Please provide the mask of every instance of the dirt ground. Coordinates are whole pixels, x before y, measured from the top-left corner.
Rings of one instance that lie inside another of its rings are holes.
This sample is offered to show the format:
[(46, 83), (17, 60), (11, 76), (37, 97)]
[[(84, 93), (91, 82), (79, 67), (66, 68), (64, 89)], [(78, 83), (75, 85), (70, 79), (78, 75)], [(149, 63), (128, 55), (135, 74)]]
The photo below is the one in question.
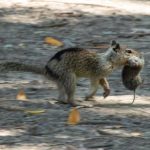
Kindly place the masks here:
[[(76, 98), (79, 103), (88, 106), (87, 108), (80, 108), (79, 111), (81, 116), (81, 120), (79, 124), (74, 126), (67, 125), (68, 116), (71, 109), (68, 105), (57, 103), (56, 99), (57, 95), (57, 90), (55, 84), (42, 76), (33, 73), (23, 72), (15, 72), (11, 71), (7, 72), (0, 72), (0, 150), (78, 150), (84, 150), (88, 149), (95, 150), (150, 150), (150, 81), (149, 77), (150, 73), (150, 54), (149, 50), (150, 40), (150, 1), (136, 0), (122, 2), (121, 0), (110, 0), (103, 1), (79, 0), (56, 0), (52, 1), (45, 0), (41, 1), (31, 0), (11, 0), (8, 2), (4, 0), (0, 0), (0, 63), (11, 61), (20, 62), (40, 66), (44, 66), (51, 56), (59, 50), (65, 48), (75, 46), (89, 48), (98, 52), (106, 51), (108, 45), (112, 39), (116, 39), (122, 44), (140, 51), (144, 53), (145, 59), (145, 66), (141, 73), (144, 83), (136, 92), (137, 93), (135, 102), (132, 106), (131, 103), (133, 96), (133, 92), (126, 89), (123, 85), (121, 79), (121, 70), (116, 71), (109, 77), (109, 81), (111, 89), (111, 94), (107, 99), (103, 99), (102, 94), (102, 89), (99, 90), (93, 102), (85, 102), (84, 97), (88, 91), (89, 85), (88, 79), (80, 79), (77, 86)], [(50, 36), (57, 38), (64, 43), (64, 47), (55, 47), (44, 43), (44, 38)], [(16, 96), (20, 89), (24, 90), (28, 98), (27, 102), (16, 100)], [(24, 110), (40, 110), (45, 110), (45, 112), (37, 114), (29, 114)]]

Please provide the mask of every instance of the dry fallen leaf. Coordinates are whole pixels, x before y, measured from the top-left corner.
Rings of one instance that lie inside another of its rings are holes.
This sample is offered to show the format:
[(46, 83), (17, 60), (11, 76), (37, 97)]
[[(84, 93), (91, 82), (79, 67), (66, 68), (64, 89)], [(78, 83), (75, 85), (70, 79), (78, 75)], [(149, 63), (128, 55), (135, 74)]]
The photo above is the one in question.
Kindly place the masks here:
[(31, 115), (37, 115), (45, 112), (47, 110), (43, 109), (40, 109), (36, 110), (25, 110), (24, 112)]
[(76, 109), (78, 108), (73, 108), (70, 113), (68, 119), (68, 124), (73, 125), (75, 125), (79, 123), (80, 121), (80, 114), (78, 110)]
[(63, 43), (57, 39), (56, 39), (52, 37), (46, 37), (44, 40), (46, 44), (49, 44), (53, 46), (63, 46)]
[(17, 100), (21, 100), (26, 101), (27, 99), (27, 97), (24, 91), (22, 90), (20, 90), (17, 95), (16, 98)]

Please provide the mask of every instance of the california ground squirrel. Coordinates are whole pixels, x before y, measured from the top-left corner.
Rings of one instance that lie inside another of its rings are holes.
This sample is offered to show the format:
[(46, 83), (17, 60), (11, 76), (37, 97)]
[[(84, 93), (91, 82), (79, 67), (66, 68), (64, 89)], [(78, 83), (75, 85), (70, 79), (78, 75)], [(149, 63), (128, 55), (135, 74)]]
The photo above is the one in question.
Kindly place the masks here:
[(139, 55), (142, 55), (138, 52), (134, 50), (129, 50), (120, 46), (120, 44), (115, 41), (112, 41), (110, 46), (106, 52), (101, 54), (88, 50), (80, 48), (70, 48), (57, 52), (48, 62), (45, 67), (46, 68), (39, 68), (22, 64), (14, 63), (9, 63), (1, 64), (0, 66), (9, 70), (31, 71), (32, 72), (43, 74), (45, 73), (45, 75), (56, 83), (58, 88), (59, 93), (58, 100), (73, 105), (75, 105), (74, 98), (75, 89), (76, 85), (76, 81), (78, 77), (86, 77), (90, 79), (91, 83), (91, 88), (89, 93), (85, 99), (89, 99), (93, 97), (96, 93), (100, 84), (103, 88), (104, 92), (103, 96), (106, 97), (110, 94), (110, 90), (108, 81), (107, 81), (106, 77), (112, 73), (112, 71), (116, 69), (129, 63), (134, 65), (134, 61), (136, 57), (137, 61), (141, 56)]
[(125, 87), (130, 90), (134, 91), (134, 96), (133, 100), (131, 104), (133, 104), (135, 99), (135, 91), (139, 85), (140, 86), (143, 82), (143, 81), (140, 75), (140, 72), (144, 65), (144, 58), (142, 54), (141, 57), (137, 59), (137, 58), (136, 56), (134, 60), (132, 57), (132, 63), (129, 58), (129, 63), (123, 67), (122, 74), (122, 80)]

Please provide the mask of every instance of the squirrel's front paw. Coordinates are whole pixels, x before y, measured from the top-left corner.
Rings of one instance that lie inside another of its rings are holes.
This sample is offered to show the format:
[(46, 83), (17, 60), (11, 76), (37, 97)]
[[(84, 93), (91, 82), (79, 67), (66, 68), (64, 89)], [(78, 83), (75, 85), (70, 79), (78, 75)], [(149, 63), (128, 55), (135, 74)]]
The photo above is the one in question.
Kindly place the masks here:
[(105, 99), (108, 95), (109, 97), (110, 92), (110, 89), (105, 89), (105, 93), (104, 91), (103, 96)]

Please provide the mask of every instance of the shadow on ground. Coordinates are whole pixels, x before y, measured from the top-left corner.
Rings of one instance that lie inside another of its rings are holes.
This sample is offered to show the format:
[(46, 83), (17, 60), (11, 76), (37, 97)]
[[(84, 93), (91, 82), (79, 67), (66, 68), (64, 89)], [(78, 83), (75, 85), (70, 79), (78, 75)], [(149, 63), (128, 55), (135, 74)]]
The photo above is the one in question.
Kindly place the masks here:
[[(115, 98), (104, 101), (101, 97), (98, 105), (95, 105), (90, 108), (83, 108), (79, 109), (81, 116), (81, 124), (74, 126), (67, 125), (67, 120), (69, 112), (71, 108), (67, 105), (60, 104), (55, 101), (57, 92), (55, 86), (42, 77), (34, 74), (24, 73), (19, 74), (15, 72), (3, 73), (0, 74), (0, 92), (1, 96), (0, 101), (2, 105), (13, 107), (28, 109), (45, 109), (45, 112), (37, 115), (30, 115), (23, 111), (16, 111), (4, 109), (0, 109), (0, 149), (27, 149), (32, 148), (45, 150), (46, 149), (59, 149), (68, 145), (73, 145), (77, 147), (84, 147), (90, 149), (96, 149), (100, 148), (107, 149), (126, 149), (127, 147), (131, 149), (142, 149), (149, 150), (149, 141), (150, 137), (149, 130), (149, 109), (150, 105), (149, 100), (149, 75), (150, 71), (149, 50), (150, 33), (149, 26), (150, 20), (148, 15), (135, 15), (108, 7), (94, 6), (84, 6), (80, 5), (66, 4), (64, 9), (58, 7), (57, 9), (46, 7), (28, 7), (14, 6), (10, 8), (0, 8), (0, 63), (11, 61), (23, 62), (29, 64), (44, 65), (55, 52), (63, 48), (73, 46), (77, 46), (91, 48), (99, 52), (105, 51), (109, 43), (113, 39), (118, 39), (124, 45), (137, 49), (145, 54), (146, 63), (142, 75), (145, 80), (144, 85), (137, 91), (139, 103), (132, 105), (125, 104), (127, 101), (123, 95), (132, 94), (123, 87), (120, 76), (120, 71), (113, 73), (109, 78), (112, 91), (111, 95), (116, 96), (114, 103), (111, 103)], [(44, 43), (45, 36), (52, 36), (57, 38), (65, 43), (64, 47), (52, 47)], [(14, 99), (19, 88), (24, 88), (29, 98), (30, 102), (20, 102)], [(88, 92), (88, 87), (87, 80), (79, 81), (85, 85), (78, 87), (77, 96), (85, 96), (81, 93)], [(123, 99), (125, 103), (117, 104)], [(122, 98), (115, 95), (122, 95)], [(37, 81), (36, 84), (32, 81)], [(96, 13), (93, 12), (94, 8)]]

